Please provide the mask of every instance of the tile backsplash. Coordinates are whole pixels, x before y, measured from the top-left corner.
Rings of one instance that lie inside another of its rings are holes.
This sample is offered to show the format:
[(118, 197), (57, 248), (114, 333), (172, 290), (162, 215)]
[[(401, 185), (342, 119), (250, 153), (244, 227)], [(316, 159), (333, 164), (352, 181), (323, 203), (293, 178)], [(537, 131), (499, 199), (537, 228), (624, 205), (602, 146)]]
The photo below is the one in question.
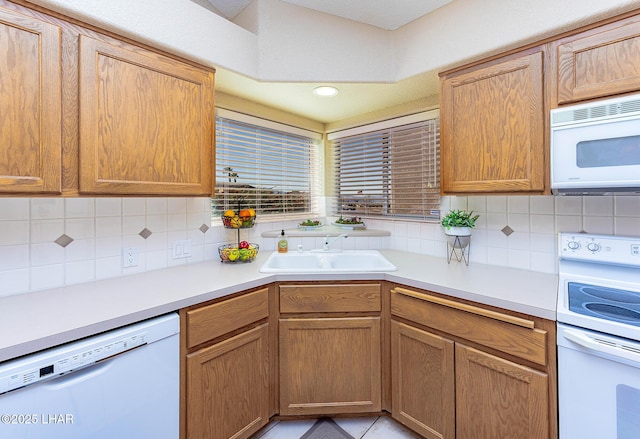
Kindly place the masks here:
[[(217, 221), (210, 222), (210, 198), (0, 198), (0, 296), (63, 286), (208, 260), (218, 263), (217, 245), (236, 240), (236, 231), (224, 229)], [(472, 196), (466, 197), (442, 197), (443, 214), (452, 208), (464, 208), (481, 214), (471, 240), (470, 262), (514, 267), (550, 273), (556, 272), (556, 234), (561, 231), (640, 236), (640, 196), (565, 197), (543, 196)], [(392, 249), (446, 257), (447, 247), (440, 225), (436, 223), (367, 219), (367, 228), (389, 230), (391, 237), (360, 237), (336, 242), (335, 247)], [(242, 238), (260, 244), (263, 251), (275, 250), (275, 239), (261, 237), (262, 231), (296, 227), (297, 220), (271, 223), (260, 222), (252, 229), (242, 231)], [(188, 239), (192, 242), (191, 257), (174, 259), (172, 249), (174, 241)], [(123, 268), (123, 247), (134, 247), (138, 253), (138, 266)], [(290, 238), (290, 249), (302, 244), (307, 248), (320, 246), (321, 238)]]

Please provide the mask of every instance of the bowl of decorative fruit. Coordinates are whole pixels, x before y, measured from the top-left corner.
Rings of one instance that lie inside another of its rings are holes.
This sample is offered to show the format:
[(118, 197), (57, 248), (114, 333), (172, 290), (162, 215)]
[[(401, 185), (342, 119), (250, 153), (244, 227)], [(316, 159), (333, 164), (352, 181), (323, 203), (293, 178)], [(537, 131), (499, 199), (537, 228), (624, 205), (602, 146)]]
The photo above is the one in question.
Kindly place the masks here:
[(254, 209), (248, 208), (250, 209), (243, 209), (236, 211), (232, 209), (226, 210), (222, 216), (222, 221), (225, 228), (235, 229), (244, 228), (249, 228), (253, 227), (256, 221), (256, 213)]
[(341, 215), (334, 223), (334, 225), (340, 227), (344, 229), (349, 229), (351, 230), (359, 228), (366, 228), (365, 223), (359, 217), (343, 218)]
[(242, 241), (239, 243), (229, 244), (225, 244), (218, 247), (218, 250), (221, 262), (233, 263), (242, 262), (252, 262), (256, 257), (259, 250), (259, 245), (255, 243), (250, 243), (246, 241)]

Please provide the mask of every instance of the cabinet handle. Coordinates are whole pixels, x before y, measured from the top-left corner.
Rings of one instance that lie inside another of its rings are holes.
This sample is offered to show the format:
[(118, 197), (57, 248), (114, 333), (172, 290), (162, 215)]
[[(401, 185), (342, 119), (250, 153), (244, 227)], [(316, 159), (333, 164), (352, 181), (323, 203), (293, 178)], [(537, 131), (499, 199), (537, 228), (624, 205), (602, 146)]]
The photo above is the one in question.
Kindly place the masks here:
[(391, 291), (392, 292), (428, 302), (467, 312), (486, 317), (501, 321), (526, 328), (531, 329), (535, 329), (535, 322), (530, 320), (509, 315), (469, 305), (438, 297), (416, 292), (395, 286)]

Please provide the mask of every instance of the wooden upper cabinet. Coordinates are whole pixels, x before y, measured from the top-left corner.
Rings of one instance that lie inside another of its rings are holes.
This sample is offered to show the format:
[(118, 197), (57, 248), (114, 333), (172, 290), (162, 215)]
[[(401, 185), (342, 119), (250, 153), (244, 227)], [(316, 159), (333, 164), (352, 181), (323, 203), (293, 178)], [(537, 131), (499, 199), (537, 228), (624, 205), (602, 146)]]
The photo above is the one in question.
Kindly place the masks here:
[(80, 103), (79, 140), (80, 166), (79, 192), (86, 194), (123, 194), (210, 195), (212, 191), (214, 80), (213, 72), (190, 65), (148, 50), (116, 41), (103, 41), (80, 34), (80, 78), (79, 99)]
[(467, 69), (441, 75), (441, 193), (542, 193), (545, 189), (545, 110), (543, 94), (543, 51), (537, 50), (511, 56)]
[(61, 192), (61, 156), (62, 152), (61, 129), (61, 28), (38, 19), (0, 8), (0, 193), (43, 193), (56, 194)]
[(558, 70), (558, 103), (561, 104), (640, 90), (640, 16), (636, 16), (609, 25), (566, 38), (557, 44)]

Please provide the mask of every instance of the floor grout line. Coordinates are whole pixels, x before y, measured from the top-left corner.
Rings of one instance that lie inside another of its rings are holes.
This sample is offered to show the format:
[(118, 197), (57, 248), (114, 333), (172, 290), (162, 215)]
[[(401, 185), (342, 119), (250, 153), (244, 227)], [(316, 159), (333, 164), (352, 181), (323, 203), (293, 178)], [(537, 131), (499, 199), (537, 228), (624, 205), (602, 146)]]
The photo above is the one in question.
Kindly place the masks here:
[(368, 427), (364, 433), (360, 438), (360, 439), (364, 439), (365, 437), (368, 433), (373, 427), (380, 419), (380, 417), (377, 417), (375, 421)]

